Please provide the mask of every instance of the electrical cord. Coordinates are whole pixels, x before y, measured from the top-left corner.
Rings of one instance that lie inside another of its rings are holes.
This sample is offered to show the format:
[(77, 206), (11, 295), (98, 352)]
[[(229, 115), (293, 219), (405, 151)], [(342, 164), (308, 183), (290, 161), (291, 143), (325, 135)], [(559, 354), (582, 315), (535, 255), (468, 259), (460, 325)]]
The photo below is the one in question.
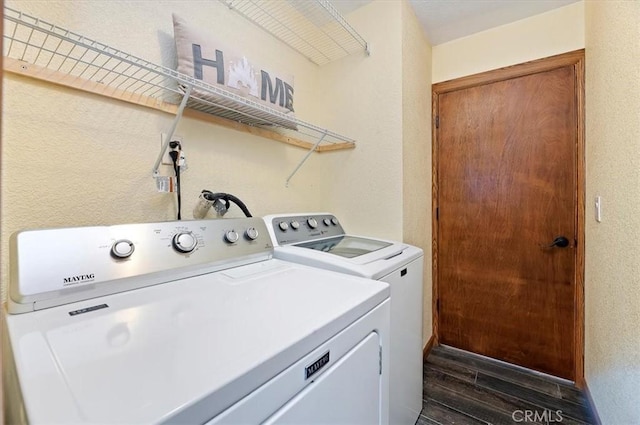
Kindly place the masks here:
[(225, 193), (215, 193), (208, 190), (203, 190), (202, 194), (207, 200), (211, 202), (220, 201), (224, 201), (225, 211), (229, 209), (230, 205), (230, 202), (232, 202), (238, 206), (242, 211), (246, 217), (253, 217), (246, 205), (240, 199), (235, 196), (231, 194)]
[[(180, 154), (179, 150), (173, 150), (169, 152), (169, 154), (173, 162), (173, 166), (176, 177), (176, 183), (177, 205), (177, 220), (181, 220), (181, 202), (180, 179), (180, 167), (178, 164)], [(180, 145), (176, 142), (171, 142), (171, 148), (174, 149)]]

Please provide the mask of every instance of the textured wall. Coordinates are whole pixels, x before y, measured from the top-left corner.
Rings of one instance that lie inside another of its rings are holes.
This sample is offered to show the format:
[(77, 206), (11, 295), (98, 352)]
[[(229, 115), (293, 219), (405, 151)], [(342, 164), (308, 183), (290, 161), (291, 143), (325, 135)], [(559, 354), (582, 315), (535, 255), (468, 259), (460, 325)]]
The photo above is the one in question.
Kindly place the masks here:
[[(189, 169), (183, 175), (183, 215), (188, 219), (201, 189), (234, 193), (246, 202), (255, 216), (284, 211), (333, 210), (342, 217), (348, 230), (400, 240), (402, 236), (401, 106), (400, 33), (400, 5), (393, 2), (375, 2), (353, 13), (349, 20), (377, 49), (370, 58), (355, 54), (321, 69), (216, 1), (182, 1), (128, 2), (92, 0), (79, 2), (59, 1), (6, 1), (7, 5), (149, 60), (172, 66), (175, 62), (171, 13), (176, 12), (198, 27), (209, 29), (223, 40), (232, 40), (234, 48), (270, 69), (287, 71), (295, 76), (296, 116), (358, 140), (357, 149), (313, 155), (285, 189), (284, 181), (306, 152), (302, 149), (193, 120), (183, 119), (176, 132), (184, 138)], [(2, 195), (2, 290), (5, 297), (9, 235), (19, 229), (172, 220), (175, 216), (175, 196), (156, 193), (150, 171), (159, 150), (160, 133), (168, 130), (173, 116), (13, 75), (6, 75), (3, 110)], [(389, 23), (382, 32), (376, 22)], [(237, 208), (228, 215), (239, 216)], [(170, 175), (169, 165), (162, 170)]]
[[(636, 1), (586, 1), (586, 152), (587, 156), (586, 272), (586, 322), (585, 365), (586, 379), (601, 419), (606, 424), (637, 424), (640, 419), (640, 73), (640, 3)], [(593, 200), (601, 195), (603, 204), (601, 224), (594, 220)]]
[(424, 250), (423, 305), (423, 344), (427, 343), (432, 334), (432, 260), (431, 191), (432, 187), (431, 134), (431, 47), (423, 32), (415, 15), (408, 3), (404, 3), (402, 24), (402, 94), (403, 183), (403, 235), (406, 242), (420, 247)]
[(578, 2), (551, 11), (442, 44), (433, 47), (433, 82), (436, 83), (460, 77), (529, 61), (583, 48), (584, 44), (584, 2)]
[[(347, 131), (359, 141), (358, 148), (344, 155), (328, 158), (325, 172), (317, 175), (319, 180), (332, 179), (336, 185), (324, 187), (328, 190), (324, 198), (332, 199), (331, 208), (340, 216), (347, 217), (346, 229), (354, 234), (371, 235), (398, 240), (402, 238), (402, 117), (401, 2), (374, 1), (349, 14), (349, 21), (372, 46), (372, 56), (353, 55), (338, 63), (332, 63), (320, 68), (316, 102), (324, 107), (318, 114), (319, 120), (330, 122), (337, 131)], [(386, 23), (381, 30), (380, 22)]]

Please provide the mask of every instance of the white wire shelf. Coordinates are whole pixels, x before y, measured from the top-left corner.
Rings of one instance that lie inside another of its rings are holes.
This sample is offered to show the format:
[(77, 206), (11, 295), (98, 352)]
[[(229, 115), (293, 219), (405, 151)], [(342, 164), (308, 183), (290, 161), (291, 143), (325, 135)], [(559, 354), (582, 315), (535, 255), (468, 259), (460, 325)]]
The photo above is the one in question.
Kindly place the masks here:
[(327, 0), (219, 0), (223, 3), (294, 49), (317, 65), (322, 65), (357, 52), (370, 52), (368, 43), (358, 33)]
[[(290, 116), (166, 67), (152, 63), (114, 48), (8, 7), (4, 7), (4, 70), (10, 72), (156, 109), (175, 114), (187, 87), (193, 87), (184, 115), (210, 121), (216, 124), (309, 149), (321, 151), (355, 148), (354, 140)], [(297, 130), (282, 129), (282, 125), (297, 125)]]

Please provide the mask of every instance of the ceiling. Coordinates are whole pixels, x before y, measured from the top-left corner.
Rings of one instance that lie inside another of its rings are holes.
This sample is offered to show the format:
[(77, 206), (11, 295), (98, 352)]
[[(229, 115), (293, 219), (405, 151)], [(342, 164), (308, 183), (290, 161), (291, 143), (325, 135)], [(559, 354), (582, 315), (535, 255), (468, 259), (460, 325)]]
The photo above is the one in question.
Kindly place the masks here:
[[(576, 2), (577, 0), (409, 0), (431, 44), (436, 45), (491, 28), (519, 20)], [(332, 3), (342, 14), (346, 14), (372, 1), (373, 0), (333, 0)]]

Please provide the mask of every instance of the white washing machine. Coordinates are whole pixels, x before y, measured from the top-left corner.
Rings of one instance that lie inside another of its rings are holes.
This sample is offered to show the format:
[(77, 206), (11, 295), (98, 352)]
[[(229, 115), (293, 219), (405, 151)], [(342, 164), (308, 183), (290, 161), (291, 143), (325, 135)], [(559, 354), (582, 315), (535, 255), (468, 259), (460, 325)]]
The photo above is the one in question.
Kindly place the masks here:
[(336, 217), (329, 213), (309, 213), (305, 214), (277, 214), (264, 217), (274, 244), (275, 258), (389, 283), (391, 288), (391, 315), (390, 424), (415, 424), (422, 408), (422, 356), (423, 250), (403, 243), (358, 236), (347, 235)]
[(3, 334), (4, 388), (7, 423), (58, 424), (90, 423), (331, 424), (388, 424), (389, 285), (273, 259), (271, 242), (262, 219), (222, 219), (26, 231), (15, 234), (11, 241), (11, 279)]

